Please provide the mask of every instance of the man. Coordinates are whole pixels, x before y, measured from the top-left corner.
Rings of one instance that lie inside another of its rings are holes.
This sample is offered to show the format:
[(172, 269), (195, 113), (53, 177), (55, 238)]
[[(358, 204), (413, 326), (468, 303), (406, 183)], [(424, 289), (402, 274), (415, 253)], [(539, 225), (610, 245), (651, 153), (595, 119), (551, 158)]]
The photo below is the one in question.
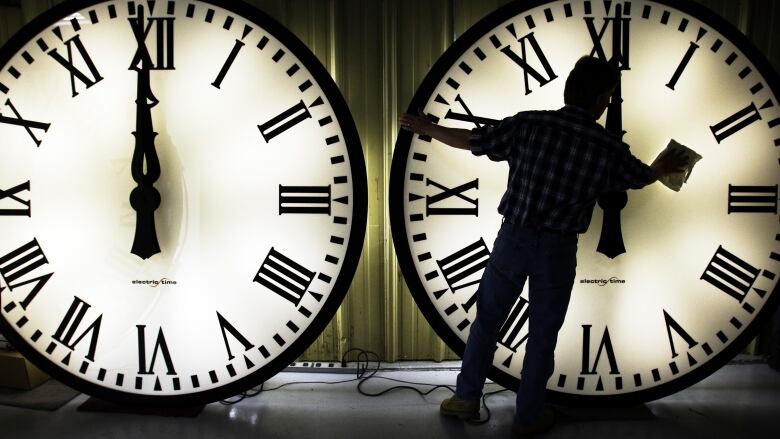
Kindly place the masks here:
[(423, 117), (407, 114), (400, 117), (401, 127), (416, 133), (430, 136), (452, 147), (469, 150), (476, 156), (484, 155), (494, 161), (507, 161), (509, 165), (509, 180), (498, 209), (504, 218), (478, 289), (477, 316), (471, 327), (454, 396), (442, 401), (441, 414), (467, 419), (477, 416), (486, 374), (491, 364), (500, 329), (529, 278), (529, 333), (516, 402), (516, 418), (512, 430), (513, 437), (524, 438), (548, 430), (554, 422), (552, 410), (543, 407), (546, 384), (554, 369), (554, 353), (558, 332), (563, 324), (575, 277), (578, 234), (587, 231), (596, 201), (602, 194), (642, 188), (667, 174), (683, 171), (689, 163), (683, 154), (661, 154), (650, 167), (631, 155), (626, 145), (596, 122), (604, 112), (619, 81), (619, 71), (603, 60), (585, 56), (578, 61), (566, 81), (564, 95), (565, 106), (557, 111), (537, 111), (521, 112), (494, 125), (469, 130), (442, 127)]

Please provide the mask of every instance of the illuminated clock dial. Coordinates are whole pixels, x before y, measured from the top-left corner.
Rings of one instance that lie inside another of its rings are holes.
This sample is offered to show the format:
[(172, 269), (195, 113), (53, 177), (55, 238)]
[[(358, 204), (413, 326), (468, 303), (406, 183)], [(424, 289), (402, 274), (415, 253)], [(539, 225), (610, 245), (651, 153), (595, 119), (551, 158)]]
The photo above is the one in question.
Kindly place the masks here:
[[(547, 385), (556, 400), (577, 403), (611, 403), (652, 399), (674, 392), (706, 376), (743, 349), (778, 299), (780, 267), (780, 223), (778, 219), (778, 185), (780, 181), (780, 82), (777, 74), (745, 37), (721, 19), (690, 1), (554, 1), (514, 2), (489, 15), (461, 36), (433, 67), (410, 104), (410, 112), (419, 108), (442, 125), (471, 129), (523, 111), (562, 108), (565, 79), (580, 56), (591, 55), (617, 63), (622, 71), (621, 85), (602, 123), (621, 134), (635, 155), (648, 164), (673, 138), (704, 156), (679, 194), (659, 184), (629, 193), (626, 207), (612, 211), (613, 225), (605, 225), (601, 208), (596, 208), (588, 233), (579, 236), (577, 276), (567, 316), (558, 340), (555, 370)], [(506, 187), (508, 165), (475, 157), (427, 138), (401, 131), (396, 145), (391, 176), (391, 227), (401, 267), (416, 302), (435, 330), (453, 350), (462, 353), (475, 311), (475, 292), (502, 219), (495, 210)], [(489, 377), (514, 389), (520, 376), (527, 333), (528, 294), (525, 290), (504, 323)], [(603, 226), (608, 234), (622, 238), (626, 251), (599, 251)]]
[(343, 299), (356, 268), (364, 236), (367, 205), (365, 164), (354, 124), (336, 85), (314, 55), (286, 29), (263, 13), (241, 2), (169, 1), (93, 1), (68, 1), (48, 11), (14, 36), (0, 51), (0, 285), (1, 329), (10, 341), (42, 368), (81, 391), (119, 402), (181, 404), (222, 399), (265, 380), (299, 357), (330, 320)]

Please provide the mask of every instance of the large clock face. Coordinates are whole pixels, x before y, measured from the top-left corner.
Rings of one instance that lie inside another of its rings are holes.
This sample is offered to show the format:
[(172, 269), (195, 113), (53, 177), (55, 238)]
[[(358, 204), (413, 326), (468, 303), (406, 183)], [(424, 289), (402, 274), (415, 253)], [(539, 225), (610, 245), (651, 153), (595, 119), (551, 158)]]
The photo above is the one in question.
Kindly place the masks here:
[[(409, 111), (419, 108), (442, 125), (469, 129), (526, 110), (554, 110), (563, 106), (564, 82), (579, 56), (590, 55), (617, 62), (622, 71), (622, 103), (615, 96), (608, 112), (635, 156), (648, 163), (673, 139), (703, 155), (682, 191), (676, 194), (660, 184), (629, 193), (626, 207), (617, 213), (626, 252), (612, 259), (596, 251), (602, 231), (602, 210), (596, 207), (589, 230), (579, 237), (577, 276), (567, 316), (558, 340), (555, 370), (547, 385), (558, 401), (607, 403), (653, 399), (678, 390), (708, 375), (744, 347), (777, 298), (780, 269), (780, 226), (778, 220), (780, 109), (778, 76), (743, 36), (720, 19), (691, 2), (641, 1), (582, 1), (515, 2), (491, 14), (463, 35), (439, 60), (418, 90)], [(475, 314), (475, 291), (502, 219), (495, 210), (506, 187), (508, 166), (444, 146), (436, 141), (401, 131), (396, 145), (391, 178), (391, 225), (403, 273), (420, 308), (441, 337), (456, 351), (461, 353)], [(524, 291), (502, 328), (490, 377), (514, 389), (521, 374), (527, 331), (528, 293)]]
[(269, 378), (299, 356), (332, 318), (352, 279), (363, 243), (367, 205), (365, 166), (356, 129), (337, 87), (317, 59), (288, 31), (262, 13), (240, 2), (168, 1), (77, 1), (61, 4), (22, 30), (0, 52), (0, 292), (3, 332), (19, 349), (52, 374), (85, 392), (122, 402), (187, 403), (221, 399)]

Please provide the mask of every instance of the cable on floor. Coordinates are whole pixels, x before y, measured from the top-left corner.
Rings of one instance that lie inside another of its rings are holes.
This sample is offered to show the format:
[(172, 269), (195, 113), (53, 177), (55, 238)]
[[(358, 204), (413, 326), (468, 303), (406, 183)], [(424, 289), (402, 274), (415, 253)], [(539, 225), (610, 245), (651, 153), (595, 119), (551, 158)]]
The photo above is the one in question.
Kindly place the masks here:
[[(353, 382), (357, 382), (357, 391), (362, 395), (369, 397), (378, 397), (396, 390), (410, 390), (424, 397), (439, 389), (446, 389), (454, 393), (454, 388), (448, 385), (414, 382), (379, 376), (375, 376), (381, 368), (381, 360), (376, 353), (357, 348), (353, 348), (345, 352), (342, 356), (341, 363), (342, 367), (346, 367), (349, 355), (356, 352), (356, 360), (357, 366), (356, 377), (352, 379), (326, 382), (322, 381), (310, 381), (290, 382), (271, 388), (265, 388), (265, 383), (261, 384), (258, 388), (254, 388), (228, 399), (219, 402), (224, 405), (231, 405), (256, 396), (263, 392), (268, 392), (280, 389), (291, 385), (314, 384), (332, 385)], [(485, 410), (486, 416), (466, 421), (471, 424), (480, 425), (488, 422), (491, 418), (491, 412), (487, 403), (487, 398), (496, 394), (508, 391), (506, 388), (484, 393), (481, 399), (481, 405)], [(371, 393), (363, 390), (363, 386), (369, 379), (381, 379), (402, 384), (402, 385), (390, 387), (379, 392)], [(422, 386), (431, 387), (426, 392), (411, 386)], [(372, 363), (376, 363), (374, 367), (370, 369)]]

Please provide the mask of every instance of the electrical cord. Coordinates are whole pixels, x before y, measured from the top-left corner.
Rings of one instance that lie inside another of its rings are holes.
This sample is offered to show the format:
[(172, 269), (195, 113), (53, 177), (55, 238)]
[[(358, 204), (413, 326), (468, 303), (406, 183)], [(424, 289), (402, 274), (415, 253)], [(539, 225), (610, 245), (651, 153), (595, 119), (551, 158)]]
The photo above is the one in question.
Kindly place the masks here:
[[(369, 397), (379, 397), (396, 390), (411, 390), (423, 397), (438, 389), (446, 389), (454, 393), (454, 388), (449, 385), (414, 382), (379, 376), (375, 376), (381, 368), (381, 360), (376, 353), (357, 348), (353, 348), (347, 351), (342, 355), (341, 362), (342, 367), (347, 367), (347, 357), (353, 352), (357, 352), (356, 360), (357, 366), (356, 377), (352, 379), (328, 382), (322, 381), (306, 381), (285, 383), (272, 388), (265, 388), (265, 382), (256, 388), (244, 392), (234, 397), (219, 402), (224, 405), (232, 405), (240, 402), (247, 398), (255, 397), (261, 393), (273, 391), (292, 385), (315, 384), (332, 385), (353, 382), (357, 382), (357, 390), (361, 395)], [(484, 393), (481, 399), (481, 405), (485, 410), (486, 416), (466, 421), (470, 424), (479, 425), (489, 422), (491, 418), (491, 412), (487, 403), (487, 398), (496, 394), (508, 391), (506, 388)], [(402, 384), (398, 386), (393, 386), (378, 392), (372, 393), (363, 389), (363, 384), (372, 379), (380, 379)], [(426, 392), (412, 386), (422, 386), (431, 387)], [(371, 363), (375, 363), (375, 367), (369, 369)]]

